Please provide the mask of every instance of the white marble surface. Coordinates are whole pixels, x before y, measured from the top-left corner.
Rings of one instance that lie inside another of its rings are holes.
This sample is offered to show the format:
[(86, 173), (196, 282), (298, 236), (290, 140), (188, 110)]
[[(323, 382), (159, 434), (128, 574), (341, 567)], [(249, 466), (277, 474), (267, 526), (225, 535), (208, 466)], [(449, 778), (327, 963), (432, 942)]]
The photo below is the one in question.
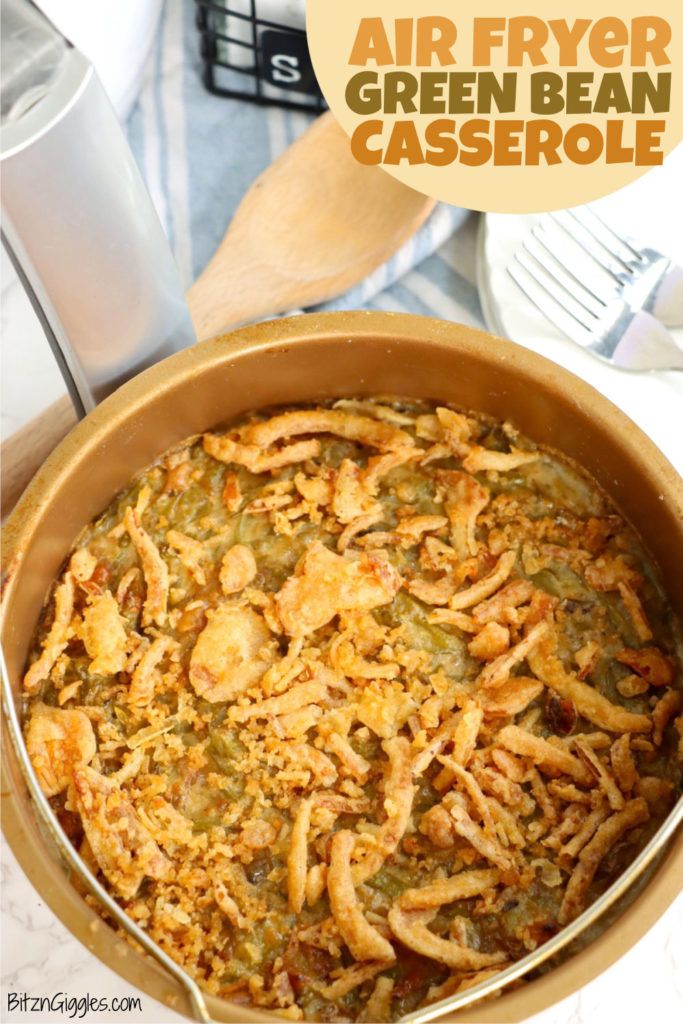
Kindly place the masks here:
[(141, 999), (141, 1009), (123, 1012), (100, 1012), (89, 1014), (85, 1019), (90, 1022), (124, 1022), (132, 1024), (169, 1024), (186, 1019), (131, 986), (97, 959), (74, 938), (39, 897), (24, 874), (3, 837), (1, 866), (2, 898), (2, 1001), (0, 1005), (0, 1021), (10, 1023), (50, 1024), (71, 1019), (67, 1013), (54, 1012), (45, 1014), (12, 1009), (9, 1000), (25, 993), (29, 996), (80, 1000), (87, 995), (107, 999), (109, 1006), (117, 999), (120, 1005), (128, 997)]
[(0, 359), (0, 380), (1, 431), (3, 439), (16, 430), (65, 393), (65, 386), (41, 328), (20, 283), (15, 275), (4, 249), (0, 249), (1, 296), (0, 315), (0, 328), (2, 340)]

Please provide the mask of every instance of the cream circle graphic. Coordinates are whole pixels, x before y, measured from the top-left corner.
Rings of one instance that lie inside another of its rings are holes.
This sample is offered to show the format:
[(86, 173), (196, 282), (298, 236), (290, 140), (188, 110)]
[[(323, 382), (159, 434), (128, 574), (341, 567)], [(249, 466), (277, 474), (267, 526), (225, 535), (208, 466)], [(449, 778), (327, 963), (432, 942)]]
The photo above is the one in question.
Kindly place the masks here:
[(314, 69), (327, 102), (349, 136), (351, 149), (359, 162), (382, 166), (387, 172), (422, 193), (464, 207), (492, 212), (531, 213), (578, 205), (617, 190), (658, 165), (683, 137), (683, 4), (678, 0), (620, 0), (619, 4), (527, 0), (517, 8), (507, 0), (455, 4), (450, 0), (365, 0), (307, 0), (307, 30)]

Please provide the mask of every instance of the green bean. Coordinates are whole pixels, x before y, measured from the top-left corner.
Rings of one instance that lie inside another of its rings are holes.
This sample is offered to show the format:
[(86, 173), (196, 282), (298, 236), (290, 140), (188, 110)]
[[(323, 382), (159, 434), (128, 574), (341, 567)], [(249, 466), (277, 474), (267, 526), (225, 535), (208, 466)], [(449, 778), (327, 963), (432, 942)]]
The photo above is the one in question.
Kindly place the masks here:
[(552, 568), (543, 569), (529, 577), (532, 583), (538, 588), (559, 598), (583, 601), (591, 601), (595, 600), (595, 595), (586, 585), (582, 578), (568, 566), (561, 562), (552, 562)]
[(385, 868), (381, 868), (375, 875), (368, 879), (367, 884), (371, 887), (387, 896), (392, 900), (397, 898), (404, 892), (412, 886), (411, 882)]

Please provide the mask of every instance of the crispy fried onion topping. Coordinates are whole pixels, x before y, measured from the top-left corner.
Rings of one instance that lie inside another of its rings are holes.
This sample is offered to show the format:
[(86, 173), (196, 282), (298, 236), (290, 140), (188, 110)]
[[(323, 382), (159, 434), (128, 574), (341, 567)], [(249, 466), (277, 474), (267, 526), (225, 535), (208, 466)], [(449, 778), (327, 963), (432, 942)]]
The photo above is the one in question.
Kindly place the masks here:
[(538, 644), (550, 627), (548, 622), (542, 621), (532, 627), (525, 637), (517, 644), (509, 650), (503, 653), (487, 664), (478, 677), (477, 683), (485, 690), (496, 689), (507, 682), (514, 667), (527, 658), (529, 654)]
[(342, 611), (366, 611), (390, 603), (400, 587), (400, 576), (389, 561), (377, 554), (363, 553), (358, 560), (352, 561), (333, 552), (318, 541), (311, 545), (297, 566), (295, 574), (287, 580), (276, 596), (276, 605), (285, 630), (291, 636), (306, 636), (327, 623)]
[(160, 635), (153, 640), (138, 662), (132, 674), (128, 697), (129, 705), (136, 707), (143, 707), (149, 704), (159, 686), (161, 680), (158, 667), (166, 655), (178, 648), (177, 642), (167, 635)]
[(152, 624), (162, 627), (166, 622), (169, 582), (168, 568), (157, 547), (141, 525), (139, 512), (129, 505), (124, 513), (124, 524), (137, 550), (141, 563), (147, 591), (142, 614), (142, 627)]
[[(467, 765), (474, 751), (482, 724), (484, 715), (481, 707), (471, 700), (463, 707), (462, 712), (452, 717), (455, 724), (452, 734), (451, 760), (464, 767)], [(443, 791), (449, 787), (456, 776), (450, 767), (445, 766), (435, 778), (433, 784), (437, 790)]]
[(406, 830), (410, 817), (414, 794), (410, 745), (406, 737), (396, 736), (383, 742), (382, 746), (389, 759), (389, 768), (385, 779), (383, 807), (387, 816), (371, 846), (364, 848), (359, 840), (353, 856), (359, 858), (353, 867), (354, 884), (359, 884), (377, 872), (386, 858), (396, 849)]
[(251, 549), (244, 545), (237, 544), (230, 548), (225, 554), (222, 559), (219, 577), (221, 588), (224, 595), (228, 596), (239, 592), (251, 583), (257, 574), (257, 567), (255, 558)]
[(512, 753), (531, 758), (541, 771), (552, 776), (568, 775), (581, 785), (592, 786), (595, 781), (592, 771), (579, 759), (562, 748), (515, 725), (507, 725), (497, 733), (496, 741)]
[(300, 912), (305, 901), (307, 872), (308, 842), (312, 805), (312, 799), (306, 799), (301, 801), (293, 824), (290, 843), (290, 847), (287, 859), (288, 881), (288, 901), (289, 909), (296, 913)]
[(504, 848), (498, 838), (489, 834), (475, 822), (459, 803), (453, 802), (449, 809), (449, 814), (452, 819), (455, 832), (469, 843), (484, 858), (504, 871), (510, 871), (514, 866), (514, 859), (510, 852)]
[(468, 588), (453, 595), (449, 601), (449, 607), (454, 610), (459, 610), (470, 607), (491, 596), (502, 585), (512, 572), (516, 559), (515, 551), (506, 551), (500, 557), (491, 573)]
[(341, 830), (334, 834), (331, 846), (330, 863), (327, 878), (327, 884), (331, 909), (338, 929), (354, 958), (361, 961), (370, 960), (391, 961), (395, 959), (394, 950), (389, 941), (380, 934), (378, 930), (368, 923), (362, 912), (356, 896), (351, 865), (351, 856), (356, 841), (353, 833), (348, 830)]
[(203, 564), (207, 558), (207, 553), (202, 543), (194, 538), (187, 536), (176, 530), (169, 530), (166, 534), (166, 541), (178, 554), (180, 562), (190, 573), (199, 586), (204, 586), (206, 582), (206, 572)]
[(500, 952), (491, 954), (478, 952), (453, 940), (443, 938), (430, 931), (427, 925), (436, 913), (435, 909), (412, 911), (403, 910), (399, 904), (394, 904), (388, 913), (388, 922), (393, 933), (404, 945), (420, 954), (452, 968), (463, 970), (476, 970), (503, 962), (506, 958), (506, 953)]
[(378, 514), (382, 507), (370, 495), (364, 482), (361, 468), (352, 459), (344, 459), (340, 466), (335, 479), (332, 500), (332, 511), (340, 523), (347, 525), (362, 516)]
[(622, 649), (615, 654), (615, 659), (619, 662), (630, 667), (651, 686), (657, 687), (670, 685), (674, 677), (673, 663), (671, 659), (664, 656), (658, 648), (646, 647), (638, 650), (628, 649)]
[(75, 710), (62, 710), (41, 703), (36, 705), (26, 733), (26, 746), (40, 785), (46, 796), (51, 797), (63, 791), (70, 784), (74, 770), (88, 765), (96, 753), (96, 740), (90, 720), (83, 712)]
[(380, 976), (377, 980), (372, 993), (365, 1007), (360, 1013), (359, 1021), (369, 1024), (390, 1018), (392, 995), (395, 983), (393, 979), (387, 976)]
[(554, 690), (562, 697), (572, 701), (578, 713), (599, 727), (616, 733), (629, 732), (639, 733), (652, 731), (652, 723), (649, 716), (631, 712), (614, 704), (588, 684), (582, 681), (574, 674), (566, 671), (561, 661), (552, 652), (556, 643), (556, 637), (551, 632), (546, 637), (543, 643), (528, 653), (527, 660), (532, 672), (548, 686)]
[(470, 473), (485, 471), (507, 472), (520, 466), (543, 458), (543, 454), (538, 451), (523, 451), (512, 447), (511, 452), (505, 453), (491, 450), (475, 445), (463, 461), (463, 467)]
[(502, 717), (513, 716), (520, 713), (544, 691), (544, 684), (539, 680), (526, 676), (515, 676), (483, 697), (482, 701), (485, 717)]
[[(264, 452), (260, 446), (252, 444), (244, 444), (229, 437), (206, 434), (203, 440), (203, 445), (208, 454), (223, 463), (241, 465), (253, 473), (258, 474), (281, 468), (317, 457), (320, 452), (320, 442), (314, 439), (298, 442), (271, 452)], [(230, 496), (230, 501), (238, 500)]]
[[(53, 594), (24, 685), (32, 698), (25, 741), (41, 786), (75, 836), (85, 830), (81, 853), (188, 972), (220, 990), (300, 1020), (308, 998), (325, 1000), (321, 1015), (371, 1021), (397, 1015), (412, 987), (426, 1004), (490, 976), (579, 913), (669, 809), (676, 789), (662, 771), (683, 728), (673, 649), (641, 571), (637, 547), (617, 516), (590, 517), (554, 499), (572, 487), (570, 475), (520, 447), (491, 452), (485, 425), (445, 407), (427, 416), (369, 402), (341, 402), (337, 406), (252, 419), (226, 436), (208, 434), (153, 466), (130, 508), (115, 507), (83, 536)], [(224, 935), (238, 968), (233, 984), (224, 986)], [(274, 952), (267, 934), (285, 928), (290, 940)], [(506, 936), (492, 935), (487, 921), (506, 915)], [(553, 913), (539, 903), (535, 879), (548, 888)], [(603, 696), (605, 668), (616, 677), (616, 695)], [(439, 975), (425, 998), (428, 968), (427, 957)], [(606, 602), (589, 600), (593, 589), (610, 594)]]
[[(394, 960), (374, 962), (357, 963), (345, 968), (340, 968), (332, 971), (330, 977), (334, 979), (330, 984), (319, 984), (315, 986), (326, 999), (335, 1001), (341, 998), (391, 965)], [(391, 979), (385, 977), (378, 979), (378, 983), (384, 982), (383, 990), (388, 982), (389, 994), (395, 982)], [(379, 1018), (372, 1016), (367, 1019), (373, 1021)]]
[(226, 603), (206, 612), (207, 624), (200, 634), (191, 655), (189, 674), (191, 684), (198, 695), (214, 703), (233, 699), (258, 682), (275, 660), (275, 651), (270, 643), (271, 634), (265, 621), (257, 612), (250, 608)]
[(640, 797), (630, 801), (619, 811), (613, 814), (599, 826), (594, 836), (581, 851), (577, 865), (569, 880), (558, 916), (559, 923), (565, 924), (574, 919), (582, 911), (589, 886), (601, 862), (616, 843), (627, 831), (647, 821), (650, 816), (647, 802)]
[(90, 672), (97, 675), (112, 675), (122, 671), (126, 665), (129, 643), (125, 628), (125, 621), (119, 613), (117, 601), (111, 593), (107, 592), (92, 598), (83, 613), (83, 620), (80, 632), (87, 652), (92, 659), (90, 666)]
[(327, 687), (323, 682), (314, 680), (309, 682), (296, 683), (283, 694), (262, 700), (258, 700), (251, 704), (231, 707), (229, 713), (229, 719), (236, 721), (246, 721), (251, 718), (262, 718), (267, 719), (273, 716), (287, 715), (296, 712), (309, 705), (323, 702), (327, 696)]
[(164, 879), (171, 869), (171, 864), (140, 820), (133, 806), (120, 789), (107, 778), (86, 766), (73, 772), (74, 801), (81, 818), (86, 837), (100, 869), (124, 899), (133, 899), (144, 877)]
[(388, 451), (413, 446), (413, 439), (408, 433), (387, 423), (361, 415), (328, 409), (297, 410), (276, 416), (269, 420), (252, 425), (246, 432), (246, 440), (262, 450), (278, 441), (302, 434), (317, 433), (329, 433), (383, 451)]
[(500, 871), (494, 868), (477, 870), (463, 871), (453, 876), (419, 888), (409, 889), (398, 898), (397, 905), (404, 911), (426, 910), (479, 895), (496, 886), (500, 879)]
[(35, 692), (39, 687), (42, 681), (48, 678), (51, 670), (59, 656), (67, 645), (70, 634), (71, 621), (73, 615), (74, 593), (74, 582), (71, 572), (66, 572), (54, 595), (55, 611), (53, 623), (48, 634), (43, 643), (41, 654), (37, 660), (31, 665), (24, 678), (24, 688), (30, 694)]
[(437, 479), (444, 492), (445, 497), (444, 508), (450, 524), (450, 541), (458, 557), (462, 559), (477, 553), (478, 545), (475, 534), (477, 518), (491, 499), (489, 490), (478, 483), (475, 478), (466, 473), (456, 470), (442, 470), (437, 472)]

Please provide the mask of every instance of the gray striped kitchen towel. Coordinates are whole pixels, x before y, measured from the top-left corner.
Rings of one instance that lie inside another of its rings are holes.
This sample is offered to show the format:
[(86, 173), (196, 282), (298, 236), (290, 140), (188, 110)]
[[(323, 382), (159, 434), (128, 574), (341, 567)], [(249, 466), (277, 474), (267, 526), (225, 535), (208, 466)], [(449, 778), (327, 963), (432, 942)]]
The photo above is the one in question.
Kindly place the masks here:
[[(127, 123), (128, 137), (170, 241), (184, 287), (188, 286), (202, 270), (222, 239), (238, 203), (254, 179), (308, 126), (310, 114), (274, 106), (263, 107), (242, 100), (213, 96), (203, 86), (194, 0), (166, 0), (155, 43), (148, 58), (141, 90)], [(332, 309), (360, 308), (415, 312), (479, 326), (484, 325), (475, 282), (475, 219), (468, 211), (439, 202), (423, 227), (385, 264), (358, 285), (319, 308)]]

